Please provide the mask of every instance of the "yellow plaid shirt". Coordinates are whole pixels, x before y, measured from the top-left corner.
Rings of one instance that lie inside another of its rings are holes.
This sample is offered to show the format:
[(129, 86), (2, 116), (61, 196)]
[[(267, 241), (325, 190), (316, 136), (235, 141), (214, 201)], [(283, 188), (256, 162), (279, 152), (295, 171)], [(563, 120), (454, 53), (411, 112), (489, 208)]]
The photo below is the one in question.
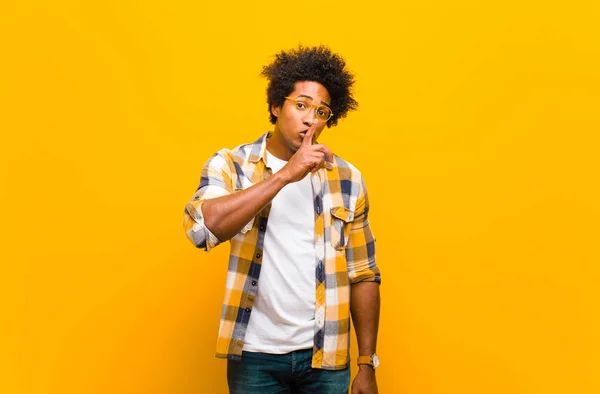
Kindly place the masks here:
[[(322, 169), (310, 175), (314, 200), (315, 237), (314, 242), (316, 255), (315, 286), (316, 297), (314, 321), (315, 327), (312, 367), (326, 369), (344, 369), (350, 361), (350, 284), (365, 281), (381, 282), (380, 273), (375, 260), (375, 239), (370, 228), (368, 218), (369, 205), (365, 186), (361, 174), (354, 166), (336, 156), (331, 170)], [(216, 353), (217, 357), (235, 359), (241, 358), (245, 334), (258, 288), (262, 261), (264, 240), (270, 209), (269, 204), (232, 239), (225, 294)], [(266, 166), (266, 142), (271, 134), (267, 133), (252, 144), (241, 145), (232, 150), (223, 149), (211, 157), (202, 170), (200, 184), (191, 201), (185, 206), (184, 225), (186, 235), (195, 246), (208, 251), (220, 243), (204, 224), (201, 206), (205, 200), (235, 193), (245, 189), (272, 176), (271, 169)]]

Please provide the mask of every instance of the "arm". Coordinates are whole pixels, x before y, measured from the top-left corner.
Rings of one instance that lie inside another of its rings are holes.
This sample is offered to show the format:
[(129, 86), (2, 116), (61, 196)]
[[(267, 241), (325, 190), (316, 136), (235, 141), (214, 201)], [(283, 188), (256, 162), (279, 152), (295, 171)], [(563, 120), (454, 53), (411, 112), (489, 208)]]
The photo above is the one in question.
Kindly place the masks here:
[[(354, 327), (356, 332), (359, 351), (359, 356), (371, 355), (376, 352), (376, 348), (380, 309), (380, 298), (379, 285), (381, 281), (379, 268), (376, 264), (375, 253), (375, 238), (370, 228), (368, 219), (369, 205), (365, 186), (361, 179), (361, 187), (357, 201), (354, 219), (352, 223), (346, 252), (349, 276), (351, 283), (350, 310)], [(378, 390), (375, 375), (375, 370), (368, 365), (360, 365), (359, 370), (352, 385), (352, 394), (377, 394)]]
[(218, 239), (223, 241), (232, 238), (266, 206), (288, 182), (280, 171), (268, 179), (258, 183), (240, 192), (212, 199), (206, 200), (202, 206), (202, 210), (205, 225)]
[(184, 225), (188, 238), (198, 247), (204, 247), (208, 250), (213, 246), (234, 236), (260, 212), (277, 194), (285, 185), (300, 180), (310, 171), (314, 171), (326, 166), (325, 156), (333, 157), (331, 153), (324, 145), (312, 145), (312, 137), (316, 129), (316, 122), (309, 129), (300, 148), (280, 171), (271, 177), (248, 188), (238, 193), (233, 193), (229, 184), (225, 179), (231, 179), (230, 169), (222, 163), (213, 165), (209, 162), (203, 171), (203, 176), (206, 185), (200, 187), (193, 200), (186, 207), (184, 219)]
[[(351, 314), (356, 333), (359, 351), (359, 355), (370, 355), (376, 352), (376, 345), (379, 321), (380, 303), (379, 283), (375, 282), (360, 282), (351, 285)], [(368, 365), (360, 365), (358, 373), (353, 383), (352, 393), (377, 393), (377, 385), (375, 377), (375, 370)]]

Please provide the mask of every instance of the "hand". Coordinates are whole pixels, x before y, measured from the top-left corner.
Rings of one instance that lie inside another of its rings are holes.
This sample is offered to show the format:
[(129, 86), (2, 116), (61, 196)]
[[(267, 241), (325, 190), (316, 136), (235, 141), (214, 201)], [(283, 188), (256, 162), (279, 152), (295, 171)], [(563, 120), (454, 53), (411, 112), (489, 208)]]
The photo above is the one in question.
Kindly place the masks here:
[(375, 370), (368, 365), (360, 365), (359, 370), (352, 384), (351, 393), (354, 394), (378, 394), (378, 389), (375, 374)]
[(304, 137), (300, 147), (294, 154), (280, 172), (285, 175), (285, 178), (288, 183), (296, 182), (304, 178), (308, 172), (314, 172), (322, 168), (326, 168), (331, 169), (331, 162), (333, 162), (333, 154), (324, 144), (312, 144), (312, 140), (315, 132), (317, 123), (315, 121), (309, 128)]

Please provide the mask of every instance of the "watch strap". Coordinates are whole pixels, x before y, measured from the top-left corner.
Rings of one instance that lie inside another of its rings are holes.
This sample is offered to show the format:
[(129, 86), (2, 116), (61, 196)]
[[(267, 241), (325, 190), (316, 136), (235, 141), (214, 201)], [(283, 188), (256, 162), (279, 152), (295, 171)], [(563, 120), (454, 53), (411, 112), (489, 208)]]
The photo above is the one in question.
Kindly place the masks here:
[(370, 355), (367, 355), (363, 356), (359, 356), (357, 359), (357, 363), (358, 365), (365, 364), (370, 365), (372, 364), (371, 357)]

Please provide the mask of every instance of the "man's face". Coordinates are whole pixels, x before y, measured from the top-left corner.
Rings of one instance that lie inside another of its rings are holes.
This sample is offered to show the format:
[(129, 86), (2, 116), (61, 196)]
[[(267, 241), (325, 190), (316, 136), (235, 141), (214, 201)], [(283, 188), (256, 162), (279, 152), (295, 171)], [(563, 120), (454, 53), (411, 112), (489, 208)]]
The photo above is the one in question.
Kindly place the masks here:
[[(317, 127), (315, 133), (316, 140), (325, 127), (327, 122), (317, 118), (314, 107), (303, 111), (299, 110), (297, 106), (302, 105), (292, 100), (286, 99), (281, 107), (272, 107), (271, 112), (278, 118), (274, 128), (274, 133), (270, 140), (273, 140), (271, 144), (270, 151), (278, 156), (288, 156), (279, 158), (288, 159), (298, 150), (309, 127), (315, 122), (317, 122)], [(308, 103), (330, 107), (331, 103), (331, 99), (329, 94), (325, 87), (319, 83), (311, 81), (295, 82), (295, 89), (288, 97), (304, 101)]]

